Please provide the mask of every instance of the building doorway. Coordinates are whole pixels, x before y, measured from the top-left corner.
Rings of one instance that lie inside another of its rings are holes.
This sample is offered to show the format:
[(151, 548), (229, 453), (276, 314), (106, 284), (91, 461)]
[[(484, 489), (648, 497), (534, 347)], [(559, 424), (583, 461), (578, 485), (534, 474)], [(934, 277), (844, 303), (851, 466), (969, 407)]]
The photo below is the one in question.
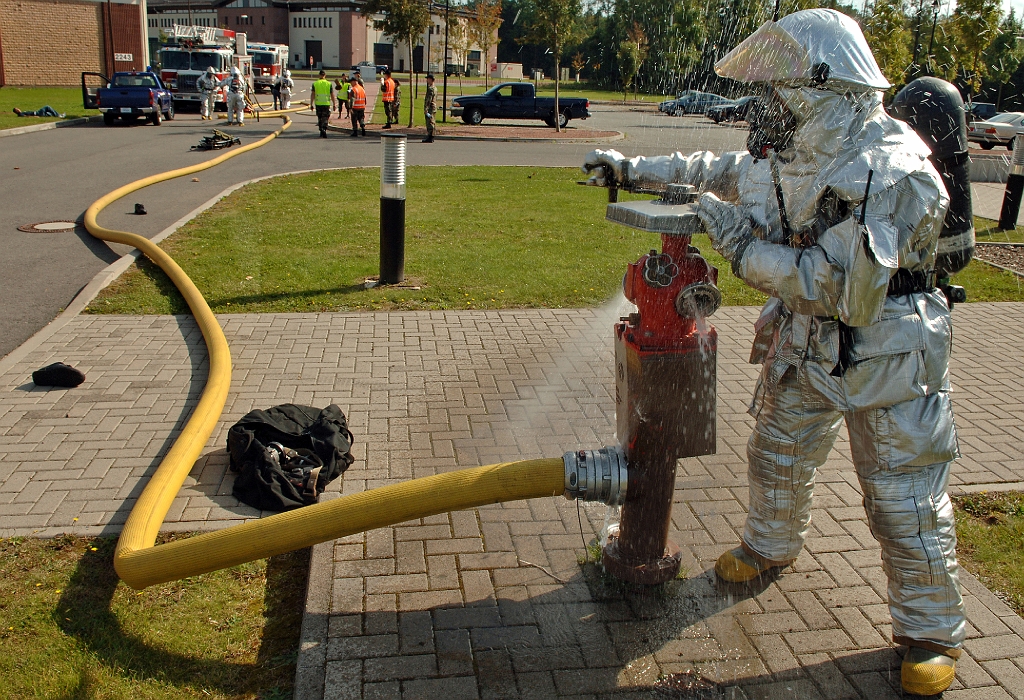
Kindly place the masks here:
[(305, 52), (306, 54), (305, 65), (313, 69), (322, 66), (322, 41), (305, 40)]

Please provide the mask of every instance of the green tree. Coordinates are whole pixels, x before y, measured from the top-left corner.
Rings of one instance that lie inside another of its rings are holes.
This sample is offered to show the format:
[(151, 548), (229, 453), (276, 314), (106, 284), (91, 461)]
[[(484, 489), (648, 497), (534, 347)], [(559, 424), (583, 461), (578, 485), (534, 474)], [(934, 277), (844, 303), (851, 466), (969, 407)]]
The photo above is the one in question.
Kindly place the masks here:
[(581, 0), (530, 0), (526, 5), (526, 32), (522, 41), (543, 45), (549, 49), (554, 59), (555, 75), (555, 104), (553, 117), (556, 130), (561, 132), (559, 95), (561, 60), (566, 49), (582, 39), (581, 22), (582, 5)]
[[(366, 0), (362, 10), (362, 16), (372, 19), (374, 28), (382, 31), (396, 40), (400, 39), (406, 42), (411, 60), (415, 38), (421, 35), (431, 23), (430, 15), (427, 5), (417, 0)], [(413, 109), (410, 109), (408, 126), (413, 127)], [(410, 105), (413, 99), (410, 93)]]
[(882, 72), (894, 87), (904, 85), (912, 59), (910, 50), (911, 38), (910, 32), (907, 28), (907, 18), (903, 0), (876, 0), (870, 8), (864, 8), (868, 14), (863, 18), (863, 28), (866, 39)]
[(639, 23), (634, 22), (627, 35), (627, 39), (620, 43), (617, 59), (618, 58), (623, 87), (624, 102), (627, 98), (629, 89), (633, 87), (635, 78), (648, 53), (648, 44), (646, 36)]
[(489, 71), (489, 50), (497, 42), (497, 31), (502, 22), (502, 11), (501, 0), (477, 0), (472, 10), (473, 15), (468, 26), (470, 41), (480, 47), (483, 55), (483, 60), (482, 64), (485, 78), (485, 89), (488, 85)]
[(985, 52), (999, 33), (1000, 7), (1000, 0), (959, 0), (953, 14), (958, 62), (963, 74), (968, 91), (969, 102), (972, 94), (979, 91), (983, 80), (988, 75), (988, 66), (985, 60)]
[(997, 35), (987, 49), (985, 53), (985, 60), (989, 68), (989, 77), (997, 83), (996, 109), (999, 110), (1002, 99), (1004, 85), (1011, 81), (1024, 55), (1024, 48), (1018, 38), (1024, 28), (1017, 19), (1012, 8), (1000, 24)]

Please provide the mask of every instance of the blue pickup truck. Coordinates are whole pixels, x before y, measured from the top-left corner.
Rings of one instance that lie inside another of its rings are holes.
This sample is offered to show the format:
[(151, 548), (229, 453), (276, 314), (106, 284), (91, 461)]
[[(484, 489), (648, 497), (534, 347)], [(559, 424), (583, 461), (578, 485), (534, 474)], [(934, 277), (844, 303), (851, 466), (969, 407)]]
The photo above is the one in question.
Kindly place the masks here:
[[(526, 82), (501, 83), (479, 95), (457, 97), (453, 100), (451, 112), (453, 117), (461, 117), (465, 123), (475, 125), (481, 123), (485, 117), (496, 119), (540, 119), (550, 126), (555, 127), (555, 98), (536, 98), (534, 84)], [(559, 97), (558, 116), (559, 125), (563, 127), (572, 119), (589, 119), (589, 100), (585, 98), (571, 98)]]
[(162, 119), (172, 120), (174, 116), (173, 94), (164, 87), (159, 77), (154, 72), (116, 72), (109, 80), (107, 87), (99, 89), (96, 94), (96, 103), (103, 115), (105, 125), (113, 125), (117, 119), (129, 122), (145, 117), (152, 125), (160, 126)]

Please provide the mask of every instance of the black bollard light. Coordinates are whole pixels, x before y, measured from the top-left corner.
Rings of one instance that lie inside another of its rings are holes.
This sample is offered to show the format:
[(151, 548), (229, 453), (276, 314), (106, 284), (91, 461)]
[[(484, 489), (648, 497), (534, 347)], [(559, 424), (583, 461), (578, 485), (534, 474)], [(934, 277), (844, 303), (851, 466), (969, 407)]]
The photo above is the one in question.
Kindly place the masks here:
[(407, 138), (404, 134), (381, 134), (382, 147), (381, 183), (380, 196), (380, 265), (379, 284), (400, 284), (404, 279), (405, 201), (406, 200), (405, 159)]
[(998, 227), (1001, 230), (1014, 230), (1020, 209), (1022, 194), (1024, 194), (1024, 133), (1018, 133), (1013, 141), (1013, 150), (1011, 164), (1004, 195)]

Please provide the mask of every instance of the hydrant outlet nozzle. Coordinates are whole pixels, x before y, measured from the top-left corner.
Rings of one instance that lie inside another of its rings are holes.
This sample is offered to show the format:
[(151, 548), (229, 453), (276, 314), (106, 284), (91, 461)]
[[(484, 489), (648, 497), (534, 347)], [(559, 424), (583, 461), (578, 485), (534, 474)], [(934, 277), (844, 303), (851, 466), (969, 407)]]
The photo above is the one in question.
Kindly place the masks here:
[(621, 504), (625, 499), (628, 483), (627, 459), (624, 450), (616, 445), (594, 450), (580, 450), (565, 453), (563, 459), (565, 466), (565, 488), (564, 495), (568, 500), (598, 501), (611, 505)]

